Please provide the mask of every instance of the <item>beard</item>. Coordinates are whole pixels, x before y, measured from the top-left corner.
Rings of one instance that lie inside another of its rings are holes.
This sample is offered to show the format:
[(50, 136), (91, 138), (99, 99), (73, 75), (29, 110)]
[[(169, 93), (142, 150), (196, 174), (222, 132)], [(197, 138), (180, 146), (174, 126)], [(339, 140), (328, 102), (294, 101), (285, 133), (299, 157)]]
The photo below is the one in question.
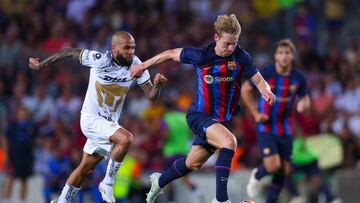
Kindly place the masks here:
[(115, 62), (119, 63), (120, 66), (125, 66), (130, 67), (132, 63), (132, 59), (128, 60), (123, 57), (120, 53), (117, 53), (116, 57), (114, 58), (116, 59)]

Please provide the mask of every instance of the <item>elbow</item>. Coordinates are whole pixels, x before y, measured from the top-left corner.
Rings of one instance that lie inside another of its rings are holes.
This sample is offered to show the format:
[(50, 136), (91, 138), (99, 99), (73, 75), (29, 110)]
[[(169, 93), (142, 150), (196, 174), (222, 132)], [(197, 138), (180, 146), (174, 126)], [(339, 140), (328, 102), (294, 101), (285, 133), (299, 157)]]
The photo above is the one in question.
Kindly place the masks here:
[(148, 98), (151, 102), (155, 102), (157, 98), (155, 97), (150, 97)]
[(166, 52), (167, 57), (165, 57), (174, 61), (179, 61), (179, 59), (180, 49), (178, 48), (174, 48), (176, 49), (171, 49), (166, 51)]
[(310, 110), (310, 103), (306, 103), (306, 104), (299, 105), (297, 106), (297, 110), (299, 113), (303, 113), (309, 110)]
[(149, 100), (153, 102), (157, 100), (158, 96), (156, 95), (149, 95), (147, 96)]

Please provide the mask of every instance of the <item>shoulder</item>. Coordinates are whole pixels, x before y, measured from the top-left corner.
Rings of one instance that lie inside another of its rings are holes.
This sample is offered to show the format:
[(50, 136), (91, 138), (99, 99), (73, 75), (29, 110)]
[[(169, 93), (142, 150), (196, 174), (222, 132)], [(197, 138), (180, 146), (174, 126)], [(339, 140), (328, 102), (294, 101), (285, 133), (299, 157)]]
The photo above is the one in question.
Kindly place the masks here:
[(108, 65), (111, 61), (112, 57), (111, 52), (108, 51), (104, 53), (94, 50), (85, 49), (81, 52), (80, 57), (80, 61), (82, 64), (87, 66), (101, 68)]
[(184, 47), (181, 52), (180, 55), (180, 62), (183, 63), (191, 64), (196, 65), (201, 65), (205, 63), (206, 63), (208, 57), (207, 56), (207, 51), (205, 47), (203, 48), (188, 47)]
[(305, 80), (305, 73), (297, 68), (294, 67), (292, 70), (292, 73), (291, 74), (295, 77), (302, 80)]
[(140, 60), (138, 56), (134, 55), (132, 63), (133, 65), (137, 65), (142, 63), (142, 61)]
[(261, 69), (260, 72), (263, 74), (274, 74), (276, 73), (275, 64), (270, 64), (272, 65), (268, 65)]
[(83, 54), (87, 54), (87, 55), (92, 58), (91, 59), (95, 61), (98, 60), (107, 60), (111, 59), (112, 55), (111, 57), (111, 52), (107, 51), (105, 53), (94, 50), (84, 49), (83, 52)]
[(239, 63), (244, 65), (245, 64), (250, 64), (248, 63), (253, 61), (253, 60), (250, 54), (247, 50), (243, 48), (239, 45), (238, 44), (234, 51), (234, 56), (235, 58)]
[(249, 52), (245, 49), (243, 48), (238, 44), (237, 43), (236, 49), (235, 47), (234, 53), (236, 57), (246, 57), (250, 56)]

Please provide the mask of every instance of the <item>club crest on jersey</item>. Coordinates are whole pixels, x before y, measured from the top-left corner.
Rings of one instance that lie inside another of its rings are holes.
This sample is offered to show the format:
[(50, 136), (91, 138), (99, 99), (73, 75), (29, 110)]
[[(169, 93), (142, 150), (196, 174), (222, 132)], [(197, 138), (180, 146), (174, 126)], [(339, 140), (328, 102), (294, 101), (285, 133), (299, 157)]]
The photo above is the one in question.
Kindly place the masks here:
[(205, 75), (204, 77), (204, 81), (208, 84), (212, 84), (214, 80), (213, 76), (209, 75)]
[(289, 88), (290, 91), (293, 92), (296, 90), (296, 86), (294, 85), (290, 85)]
[(269, 155), (271, 150), (269, 149), (271, 148), (266, 147), (268, 148), (264, 148), (263, 151), (263, 152), (265, 155)]
[(236, 66), (236, 65), (235, 61), (228, 61), (228, 69), (231, 70), (235, 70)]
[(95, 53), (97, 54), (93, 54), (93, 59), (96, 60), (100, 59), (101, 58), (101, 54), (99, 53)]

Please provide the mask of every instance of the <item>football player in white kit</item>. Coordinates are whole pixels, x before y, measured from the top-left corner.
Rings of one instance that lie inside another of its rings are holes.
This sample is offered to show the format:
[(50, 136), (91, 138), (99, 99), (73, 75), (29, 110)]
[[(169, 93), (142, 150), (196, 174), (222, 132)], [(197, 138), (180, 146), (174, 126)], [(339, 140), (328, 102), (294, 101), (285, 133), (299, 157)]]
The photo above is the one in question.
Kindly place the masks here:
[[(90, 176), (99, 162), (105, 157), (109, 155), (110, 157), (104, 179), (100, 182), (99, 187), (103, 200), (108, 203), (115, 203), (112, 186), (116, 175), (125, 156), (131, 144), (133, 135), (121, 126), (118, 122), (126, 94), (132, 82), (129, 69), (133, 65), (142, 63), (138, 57), (134, 55), (135, 47), (135, 40), (129, 33), (120, 31), (115, 33), (112, 37), (112, 48), (111, 52), (103, 53), (85, 49), (71, 48), (67, 48), (52, 55), (40, 62), (38, 58), (29, 58), (29, 65), (30, 69), (40, 69), (68, 57), (71, 57), (79, 60), (81, 64), (90, 67), (90, 77), (87, 91), (81, 112), (81, 130), (87, 138), (81, 163), (70, 175), (58, 199), (50, 202), (64, 203), (68, 203), (75, 197), (86, 177)], [(159, 95), (161, 86), (167, 79), (160, 73), (156, 74), (153, 85), (150, 80), (149, 72), (145, 71), (141, 76), (135, 79), (137, 83), (147, 95), (150, 100), (155, 100)]]

